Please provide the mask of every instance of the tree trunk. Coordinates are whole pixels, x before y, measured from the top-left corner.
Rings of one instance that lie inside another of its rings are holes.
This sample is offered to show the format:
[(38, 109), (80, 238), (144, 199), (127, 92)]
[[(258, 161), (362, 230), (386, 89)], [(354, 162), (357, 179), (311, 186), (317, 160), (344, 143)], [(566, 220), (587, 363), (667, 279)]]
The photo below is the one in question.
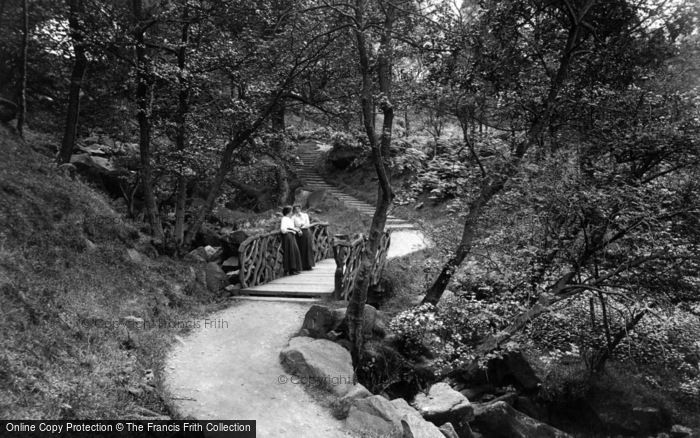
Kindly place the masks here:
[(82, 0), (68, 0), (69, 10), (70, 8), (69, 19), (70, 34), (73, 44), (74, 56), (75, 56), (70, 82), (66, 120), (60, 152), (58, 158), (58, 163), (65, 163), (69, 162), (75, 145), (77, 134), (80, 106), (80, 94), (88, 62), (86, 55), (86, 49), (84, 41), (84, 30), (81, 25), (80, 17), (83, 13), (84, 9)]
[(23, 0), (22, 3), (22, 43), (20, 69), (20, 80), (19, 99), (17, 122), (16, 128), (20, 136), (23, 136), (23, 132), (26, 116), (26, 94), (27, 80), (28, 46), (29, 34), (28, 11), (28, 0)]
[(164, 235), (153, 188), (150, 143), (150, 109), (149, 94), (152, 90), (152, 82), (150, 68), (150, 63), (147, 56), (145, 42), (145, 32), (142, 0), (133, 0), (133, 11), (138, 24), (134, 34), (136, 45), (136, 55), (137, 59), (136, 74), (137, 90), (136, 88), (137, 118), (139, 126), (140, 169), (143, 193), (146, 211), (152, 234), (156, 241), (162, 243)]
[(408, 137), (410, 134), (410, 122), (408, 113), (408, 109), (407, 107), (404, 111), (405, 132), (405, 136)]
[(187, 180), (184, 175), (178, 175), (177, 188), (178, 192), (177, 193), (175, 215), (175, 226), (174, 237), (176, 245), (179, 249), (184, 243), (185, 214), (187, 194)]
[(289, 178), (287, 172), (284, 167), (282, 163), (278, 163), (276, 169), (276, 177), (278, 189), (278, 197), (277, 195), (279, 205), (286, 205), (289, 201), (290, 195), (290, 191)]
[(379, 51), (380, 55), (377, 60), (379, 87), (384, 97), (381, 107), (384, 116), (380, 142), (377, 142), (373, 117), (376, 106), (373, 101), (371, 71), (366, 36), (363, 30), (364, 20), (363, 14), (365, 6), (363, 0), (357, 0), (355, 9), (357, 26), (355, 30), (358, 52), (359, 64), (362, 77), (361, 106), (365, 131), (372, 150), (371, 156), (379, 181), (377, 206), (371, 224), (368, 241), (364, 249), (354, 288), (347, 307), (348, 332), (351, 343), (351, 353), (354, 365), (357, 369), (362, 359), (364, 306), (365, 307), (372, 269), (381, 238), (385, 227), (388, 210), (393, 198), (389, 171), (384, 164), (384, 158), (388, 153), (393, 125), (393, 109), (391, 99), (391, 78), (392, 42), (391, 35), (394, 18), (393, 6), (387, 7), (382, 38), (381, 38)]
[(273, 110), (271, 116), (271, 127), (274, 132), (284, 132), (286, 127), (285, 120), (285, 105), (284, 100), (280, 100), (276, 106)]
[(513, 175), (515, 175), (526, 152), (538, 142), (550, 119), (559, 93), (566, 79), (575, 47), (578, 45), (581, 25), (579, 19), (578, 23), (573, 21), (568, 33), (567, 42), (561, 56), (558, 69), (543, 103), (542, 110), (529, 129), (525, 139), (518, 144), (512, 157), (503, 170), (494, 173), (490, 180), (484, 181), (478, 197), (469, 204), (469, 211), (464, 224), (461, 240), (453, 256), (446, 262), (437, 278), (428, 290), (424, 298), (423, 303), (437, 304), (454, 273), (469, 253), (482, 215), (485, 208), (493, 197), (498, 194)]
[(616, 334), (609, 342), (609, 343), (600, 356), (596, 359), (592, 365), (592, 370), (597, 373), (603, 372), (606, 363), (612, 354), (614, 350), (620, 343), (636, 326), (646, 314), (649, 310), (643, 309), (628, 321), (624, 328), (620, 329)]
[[(188, 78), (185, 74), (187, 62), (187, 48), (189, 40), (189, 10), (186, 2), (183, 12), (183, 23), (181, 35), (181, 41), (177, 56), (179, 73), (178, 78), (178, 100), (177, 123), (176, 146), (180, 154), (180, 160), (184, 160), (183, 154), (187, 146), (187, 115), (189, 112), (189, 103), (190, 83)], [(185, 215), (187, 194), (187, 179), (184, 168), (185, 164), (181, 162), (181, 167), (177, 182), (177, 193), (175, 215), (175, 228), (174, 237), (177, 248), (183, 247), (184, 241)]]

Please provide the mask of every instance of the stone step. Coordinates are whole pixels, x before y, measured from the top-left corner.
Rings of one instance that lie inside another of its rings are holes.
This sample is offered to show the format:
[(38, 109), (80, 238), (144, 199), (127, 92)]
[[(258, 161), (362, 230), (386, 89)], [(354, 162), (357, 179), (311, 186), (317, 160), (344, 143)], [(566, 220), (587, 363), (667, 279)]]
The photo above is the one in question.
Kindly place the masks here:
[(404, 224), (386, 224), (386, 228), (389, 229), (416, 229), (416, 227), (414, 224), (406, 223)]
[(280, 296), (280, 297), (268, 295), (261, 296), (253, 295), (239, 295), (232, 297), (233, 300), (248, 301), (256, 301), (279, 302), (302, 303), (316, 303), (323, 302), (324, 300), (317, 298), (296, 297), (292, 296), (288, 297)]

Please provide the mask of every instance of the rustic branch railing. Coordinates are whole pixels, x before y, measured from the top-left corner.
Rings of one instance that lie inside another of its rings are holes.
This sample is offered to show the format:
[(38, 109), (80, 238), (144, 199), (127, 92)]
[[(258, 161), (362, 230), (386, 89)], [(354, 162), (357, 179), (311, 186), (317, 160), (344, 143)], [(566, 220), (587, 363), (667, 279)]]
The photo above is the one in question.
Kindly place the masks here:
[[(281, 232), (277, 231), (269, 233), (252, 236), (241, 243), (238, 250), (240, 265), (239, 277), (242, 288), (246, 288), (266, 283), (283, 276), (282, 245)], [(314, 258), (316, 262), (331, 256), (331, 239), (329, 235), (327, 223), (313, 223), (310, 227), (313, 236)]]
[[(333, 246), (333, 253), (336, 264), (335, 283), (334, 298), (339, 299), (348, 300), (354, 287), (362, 256), (366, 243), (366, 239), (362, 234), (350, 241), (339, 239), (335, 239)], [(386, 258), (390, 242), (390, 232), (385, 232), (381, 238), (370, 278), (370, 287), (379, 283), (383, 271), (386, 264)]]

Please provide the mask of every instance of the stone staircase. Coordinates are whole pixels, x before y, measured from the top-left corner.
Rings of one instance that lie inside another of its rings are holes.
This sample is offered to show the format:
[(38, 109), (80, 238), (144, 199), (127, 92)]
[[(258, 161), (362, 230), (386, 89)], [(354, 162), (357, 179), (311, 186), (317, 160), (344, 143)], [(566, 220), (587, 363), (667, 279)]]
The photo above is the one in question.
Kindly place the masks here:
[[(361, 200), (343, 192), (339, 189), (325, 181), (318, 173), (315, 167), (315, 163), (319, 155), (319, 149), (317, 144), (309, 142), (300, 145), (298, 155), (302, 162), (297, 168), (297, 174), (304, 183), (304, 187), (309, 191), (322, 190), (326, 190), (326, 193), (344, 203), (347, 207), (356, 209), (361, 213), (370, 217), (374, 216), (375, 207), (367, 202)], [(411, 223), (392, 215), (388, 215), (385, 229), (389, 231), (410, 230), (414, 230), (418, 228)]]

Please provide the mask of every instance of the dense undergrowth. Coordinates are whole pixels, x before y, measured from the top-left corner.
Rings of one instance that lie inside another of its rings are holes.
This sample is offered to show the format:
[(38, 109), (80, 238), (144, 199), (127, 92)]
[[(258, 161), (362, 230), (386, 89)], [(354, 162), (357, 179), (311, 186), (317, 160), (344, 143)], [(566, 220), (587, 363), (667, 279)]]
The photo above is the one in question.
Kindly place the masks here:
[[(655, 309), (625, 336), (613, 353), (602, 372), (594, 372), (594, 365), (607, 341), (604, 325), (612, 333), (622, 332), (629, 317), (629, 298), (623, 293), (619, 299), (607, 298), (602, 309), (599, 294), (590, 292), (562, 302), (531, 322), (526, 329), (497, 351), (485, 357), (476, 357), (474, 349), (480, 341), (503, 330), (515, 316), (531, 307), (539, 292), (532, 279), (537, 278), (536, 237), (541, 227), (537, 196), (558, 196), (556, 186), (528, 186), (530, 191), (506, 191), (491, 207), (471, 255), (454, 274), (449, 291), (437, 307), (417, 305), (458, 240), (465, 211), (465, 200), (474, 196), (473, 166), (469, 169), (469, 158), (458, 140), (444, 139), (437, 145), (426, 136), (395, 140), (401, 152), (392, 159), (396, 197), (392, 213), (418, 223), (436, 245), (428, 251), (390, 262), (385, 272), (395, 294), (383, 303), (382, 309), (392, 316), (391, 330), (398, 337), (401, 353), (412, 360), (424, 360), (427, 350), (432, 352), (430, 364), (438, 379), (476, 359), (483, 363), (512, 349), (524, 353), (543, 381), (538, 400), (556, 406), (593, 406), (602, 411), (616, 412), (621, 416), (638, 406), (654, 406), (675, 422), (697, 427), (700, 423), (700, 345), (696, 334), (700, 332), (700, 310), (693, 300), (673, 306)], [(359, 198), (373, 203), (376, 191), (372, 168), (363, 157), (362, 148), (356, 148), (359, 158), (344, 169), (338, 169), (328, 162), (319, 165), (326, 178)], [(502, 138), (487, 138), (481, 151), (483, 160), (493, 159), (504, 146)], [(563, 417), (551, 421), (571, 431), (586, 430), (585, 418), (580, 424)], [(326, 140), (336, 148), (348, 150), (347, 138), (330, 135)], [(398, 377), (389, 373), (380, 377), (386, 383)], [(679, 286), (692, 291), (692, 284)], [(567, 244), (575, 250), (576, 241)]]
[(34, 151), (47, 151), (53, 139), (29, 131), (26, 143), (3, 126), (0, 135), (0, 305), (3, 316), (0, 327), (0, 417), (33, 419), (90, 418), (135, 418), (167, 413), (160, 394), (160, 371), (165, 353), (176, 335), (186, 333), (195, 318), (218, 307), (219, 297), (207, 293), (188, 265), (165, 257), (138, 261), (128, 257), (129, 248), (148, 253), (148, 242), (135, 225), (119, 216), (101, 194), (80, 181), (61, 176), (50, 159)]

